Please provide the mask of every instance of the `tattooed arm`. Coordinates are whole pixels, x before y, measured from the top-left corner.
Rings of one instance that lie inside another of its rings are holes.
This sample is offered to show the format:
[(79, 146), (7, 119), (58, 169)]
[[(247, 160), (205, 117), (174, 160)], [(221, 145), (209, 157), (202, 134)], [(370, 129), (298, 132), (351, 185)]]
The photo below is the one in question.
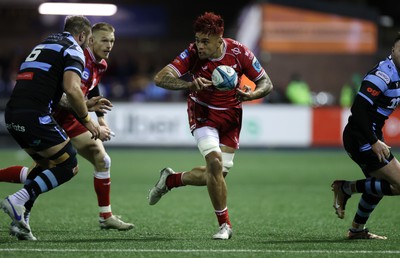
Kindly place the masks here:
[(241, 101), (248, 101), (256, 99), (265, 97), (266, 96), (272, 91), (273, 87), (272, 83), (268, 75), (266, 74), (254, 83), (257, 85), (253, 92), (250, 87), (250, 86), (245, 85), (244, 89), (243, 90), (239, 88), (237, 90), (237, 98)]
[(170, 67), (169, 66), (165, 66), (161, 71), (157, 73), (154, 79), (156, 85), (162, 88), (163, 88), (171, 90), (187, 90), (187, 89), (195, 91), (197, 90), (201, 90), (212, 85), (212, 82), (202, 77), (199, 77), (190, 82), (185, 81), (179, 78), (178, 74)]

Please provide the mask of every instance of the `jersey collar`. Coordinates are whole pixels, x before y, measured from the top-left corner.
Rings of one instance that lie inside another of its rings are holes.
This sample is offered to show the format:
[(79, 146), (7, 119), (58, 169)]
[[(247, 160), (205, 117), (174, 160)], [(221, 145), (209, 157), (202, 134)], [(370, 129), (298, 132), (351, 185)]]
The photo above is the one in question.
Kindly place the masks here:
[(99, 61), (98, 62), (94, 55), (90, 48), (91, 47), (87, 47), (86, 49), (89, 54), (90, 57), (93, 63), (100, 64), (102, 63), (103, 59), (102, 59)]

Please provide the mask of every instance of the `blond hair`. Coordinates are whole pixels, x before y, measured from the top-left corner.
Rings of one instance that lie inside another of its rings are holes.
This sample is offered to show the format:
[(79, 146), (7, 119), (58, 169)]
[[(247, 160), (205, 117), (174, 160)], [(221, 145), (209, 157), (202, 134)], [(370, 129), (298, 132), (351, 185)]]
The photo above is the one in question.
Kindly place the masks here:
[(100, 31), (115, 32), (115, 28), (112, 25), (105, 22), (101, 22), (94, 24), (92, 27), (92, 33), (95, 33), (96, 31)]

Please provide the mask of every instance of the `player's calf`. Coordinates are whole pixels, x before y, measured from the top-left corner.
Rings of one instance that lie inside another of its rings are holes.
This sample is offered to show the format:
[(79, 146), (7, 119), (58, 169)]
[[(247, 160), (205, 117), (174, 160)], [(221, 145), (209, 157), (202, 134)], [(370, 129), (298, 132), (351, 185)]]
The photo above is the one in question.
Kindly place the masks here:
[(70, 142), (56, 154), (49, 158), (56, 166), (50, 169), (46, 169), (36, 176), (34, 180), (28, 184), (27, 183), (24, 187), (28, 192), (30, 196), (33, 200), (37, 198), (37, 196), (45, 192), (47, 192), (59, 186), (68, 181), (77, 174), (78, 170), (78, 162), (76, 156), (76, 151)]

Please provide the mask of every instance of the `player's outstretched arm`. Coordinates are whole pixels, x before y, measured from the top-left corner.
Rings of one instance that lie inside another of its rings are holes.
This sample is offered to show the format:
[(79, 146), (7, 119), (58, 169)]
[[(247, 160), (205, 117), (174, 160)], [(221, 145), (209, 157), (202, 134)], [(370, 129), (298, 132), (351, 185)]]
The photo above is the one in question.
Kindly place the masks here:
[(190, 82), (187, 82), (183, 80), (179, 79), (179, 75), (170, 67), (166, 65), (163, 69), (158, 72), (154, 78), (154, 81), (156, 85), (162, 88), (168, 89), (171, 90), (182, 90), (189, 89), (190, 85)]
[(162, 88), (168, 89), (171, 90), (201, 90), (212, 85), (211, 81), (201, 77), (196, 78), (196, 79), (191, 82), (188, 82), (181, 79), (179, 77), (175, 70), (168, 66), (165, 66), (161, 71), (157, 73), (154, 79), (156, 85)]

